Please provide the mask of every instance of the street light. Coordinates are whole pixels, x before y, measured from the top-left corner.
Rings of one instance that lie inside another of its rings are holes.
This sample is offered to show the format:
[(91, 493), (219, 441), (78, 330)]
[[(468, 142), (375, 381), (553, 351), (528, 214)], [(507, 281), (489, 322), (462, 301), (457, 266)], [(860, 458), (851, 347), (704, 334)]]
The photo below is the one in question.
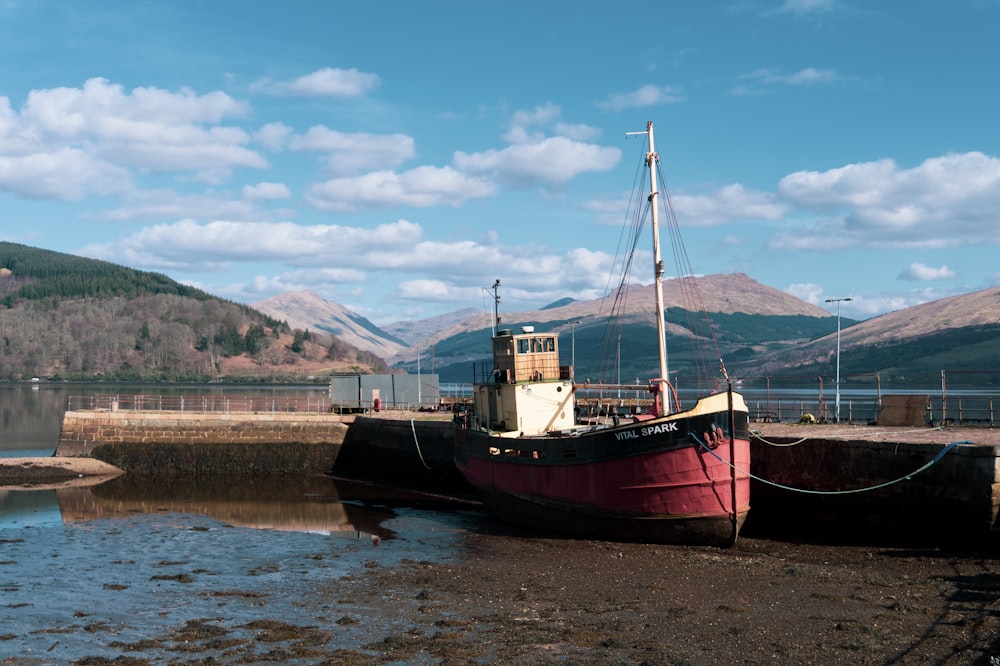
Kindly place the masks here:
[(825, 299), (827, 303), (837, 302), (837, 335), (836, 358), (835, 402), (835, 422), (839, 424), (840, 406), (840, 359), (841, 337), (841, 302), (852, 301), (852, 298), (837, 298), (833, 299)]
[(575, 320), (570, 322), (571, 326), (571, 368), (572, 378), (575, 379), (575, 325), (580, 323), (580, 320)]

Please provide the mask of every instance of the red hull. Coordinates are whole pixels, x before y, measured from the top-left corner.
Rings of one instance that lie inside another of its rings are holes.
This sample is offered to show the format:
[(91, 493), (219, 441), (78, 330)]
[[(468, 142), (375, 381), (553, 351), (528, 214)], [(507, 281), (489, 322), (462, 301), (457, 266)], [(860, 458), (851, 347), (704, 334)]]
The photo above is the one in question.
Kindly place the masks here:
[[(690, 432), (704, 432), (703, 424), (682, 419), (678, 429), (642, 442), (641, 452), (629, 451), (630, 438), (621, 436), (623, 430), (637, 431), (639, 425), (610, 429), (570, 438), (549, 437), (509, 439), (471, 430), (457, 431), (456, 464), (467, 480), (478, 489), (491, 510), (507, 521), (535, 527), (605, 537), (665, 542), (731, 545), (749, 509), (749, 444), (744, 413), (742, 427), (738, 424), (735, 438), (716, 439), (711, 450), (699, 443), (704, 440)], [(573, 460), (562, 462), (571, 448)], [(490, 454), (503, 446), (501, 455)]]

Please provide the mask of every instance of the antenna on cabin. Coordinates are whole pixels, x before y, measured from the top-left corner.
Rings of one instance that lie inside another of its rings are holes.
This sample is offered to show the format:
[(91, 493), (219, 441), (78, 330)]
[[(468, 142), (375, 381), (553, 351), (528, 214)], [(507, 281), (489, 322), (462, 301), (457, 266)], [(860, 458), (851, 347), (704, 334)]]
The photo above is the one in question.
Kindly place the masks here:
[(500, 323), (499, 310), (500, 297), (498, 291), (501, 284), (501, 279), (496, 279), (492, 288), (494, 292), (494, 310), (493, 333), (493, 337), (497, 336), (497, 331)]

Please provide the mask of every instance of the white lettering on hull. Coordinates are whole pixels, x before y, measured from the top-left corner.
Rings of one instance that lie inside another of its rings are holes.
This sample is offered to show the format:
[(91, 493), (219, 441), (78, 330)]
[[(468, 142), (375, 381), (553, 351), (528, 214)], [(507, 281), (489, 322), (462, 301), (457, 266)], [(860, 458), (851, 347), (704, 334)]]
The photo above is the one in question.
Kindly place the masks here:
[(636, 439), (653, 435), (671, 432), (678, 432), (678, 423), (675, 421), (641, 428), (617, 432), (615, 434), (616, 439), (620, 441), (630, 439)]

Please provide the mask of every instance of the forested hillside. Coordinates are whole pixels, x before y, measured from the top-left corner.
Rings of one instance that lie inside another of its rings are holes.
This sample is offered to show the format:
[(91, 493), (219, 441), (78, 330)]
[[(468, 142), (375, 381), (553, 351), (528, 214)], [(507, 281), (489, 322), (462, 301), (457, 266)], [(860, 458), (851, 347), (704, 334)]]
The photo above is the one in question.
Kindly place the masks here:
[(148, 294), (174, 294), (203, 300), (214, 298), (203, 291), (180, 284), (159, 273), (139, 271), (111, 263), (0, 241), (0, 305), (10, 307), (22, 300), (59, 300), (88, 297), (101, 298), (115, 296), (132, 297)]
[(156, 273), (137, 271), (117, 265), (9, 243), (0, 243), (0, 381), (38, 377), (56, 379), (156, 380), (186, 381), (229, 380), (279, 381), (344, 370), (367, 371), (384, 368), (384, 361), (332, 337), (298, 330), (243, 305), (219, 299)]

